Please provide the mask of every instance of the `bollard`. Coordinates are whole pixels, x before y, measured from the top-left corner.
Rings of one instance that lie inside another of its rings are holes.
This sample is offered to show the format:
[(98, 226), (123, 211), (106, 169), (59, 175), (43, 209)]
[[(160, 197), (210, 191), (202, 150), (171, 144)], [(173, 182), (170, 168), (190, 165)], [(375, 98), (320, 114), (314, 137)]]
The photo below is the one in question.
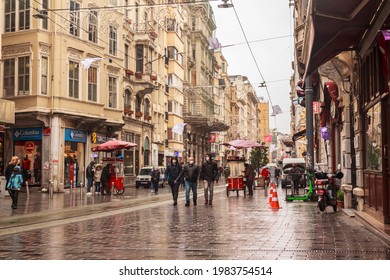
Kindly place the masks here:
[(80, 183), (80, 199), (82, 199), (83, 193), (83, 183)]
[(6, 180), (5, 176), (0, 176), (0, 198), (4, 198), (5, 197), (6, 187)]
[(25, 183), (26, 184), (26, 188), (27, 198), (29, 198), (29, 185), (27, 180)]
[(53, 181), (51, 180), (49, 180), (49, 197), (52, 198), (53, 196), (53, 191), (54, 193), (53, 186)]
[(112, 182), (111, 191), (111, 198), (113, 198), (114, 188), (114, 182)]

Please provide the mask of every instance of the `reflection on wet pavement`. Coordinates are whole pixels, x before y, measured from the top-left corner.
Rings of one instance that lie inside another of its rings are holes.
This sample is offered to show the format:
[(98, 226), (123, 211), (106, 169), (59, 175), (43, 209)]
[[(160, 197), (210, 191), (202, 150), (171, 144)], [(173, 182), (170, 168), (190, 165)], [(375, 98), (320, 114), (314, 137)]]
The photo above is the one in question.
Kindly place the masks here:
[[(7, 235), (0, 235), (0, 259), (77, 259), (181, 259), (185, 260), (194, 259), (259, 259), (272, 260), (291, 259), (296, 260), (309, 259), (313, 260), (354, 259), (390, 259), (390, 244), (373, 233), (369, 229), (340, 211), (335, 213), (329, 208), (327, 213), (317, 213), (316, 204), (309, 202), (294, 202), (286, 203), (282, 198), (283, 190), (278, 190), (281, 209), (277, 210), (270, 209), (267, 203), (268, 199), (262, 190), (256, 190), (253, 197), (234, 196), (226, 197), (226, 193), (221, 186), (217, 191), (212, 207), (203, 205), (202, 189), (200, 190), (198, 206), (184, 207), (184, 191), (179, 192), (181, 199), (177, 207), (172, 206), (170, 193), (166, 190), (157, 196), (153, 196), (145, 190), (136, 195), (136, 189), (132, 198), (116, 198), (121, 201), (112, 204), (127, 203), (123, 207), (115, 208), (115, 215), (109, 215), (108, 210), (106, 216), (94, 217), (70, 223), (65, 220), (63, 224), (54, 226), (37, 224), (35, 229)], [(98, 213), (97, 207), (89, 214)], [(84, 212), (92, 209), (86, 207)]]

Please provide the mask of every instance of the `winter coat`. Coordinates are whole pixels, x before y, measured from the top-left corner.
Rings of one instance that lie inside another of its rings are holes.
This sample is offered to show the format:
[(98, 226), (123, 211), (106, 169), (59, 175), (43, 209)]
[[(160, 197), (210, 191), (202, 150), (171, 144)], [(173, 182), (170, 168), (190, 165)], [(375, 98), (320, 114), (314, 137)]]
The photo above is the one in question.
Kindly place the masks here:
[(100, 164), (98, 164), (95, 166), (94, 177), (94, 181), (97, 182), (101, 182), (101, 177), (103, 168), (102, 167)]
[[(16, 173), (13, 173), (10, 178), (7, 185), (7, 189), (18, 190), (18, 192), (21, 188), (23, 184), (23, 177), (20, 172)], [(20, 167), (19, 170), (21, 170)]]
[(191, 165), (190, 164), (186, 165), (185, 165), (179, 176), (181, 180), (182, 177), (186, 179), (185, 180), (192, 183), (196, 183), (198, 181), (200, 173), (200, 167), (194, 164)]
[(101, 182), (104, 183), (108, 183), (111, 175), (110, 174), (110, 165), (107, 164), (102, 170), (101, 177)]
[(254, 181), (255, 175), (255, 171), (252, 165), (248, 164), (245, 168), (245, 170), (244, 177), (247, 178), (247, 181)]
[(89, 178), (94, 178), (94, 170), (95, 162), (93, 161), (92, 160), (88, 166), (87, 165), (86, 173), (86, 177)]
[(211, 160), (203, 163), (201, 168), (200, 179), (203, 180), (209, 180), (207, 181), (217, 180), (218, 178), (218, 167), (216, 163)]
[(174, 164), (172, 164), (168, 166), (165, 174), (165, 178), (169, 181), (175, 181), (178, 177), (182, 169), (182, 166), (177, 162)]

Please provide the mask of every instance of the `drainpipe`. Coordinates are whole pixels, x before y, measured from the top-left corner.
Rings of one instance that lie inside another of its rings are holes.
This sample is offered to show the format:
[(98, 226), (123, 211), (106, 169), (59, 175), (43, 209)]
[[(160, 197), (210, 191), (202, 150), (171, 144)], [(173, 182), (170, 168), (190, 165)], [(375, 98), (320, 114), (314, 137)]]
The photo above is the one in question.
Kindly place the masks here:
[(306, 119), (306, 128), (307, 148), (306, 165), (307, 170), (313, 170), (314, 168), (314, 147), (313, 114), (313, 93), (312, 80), (311, 75), (308, 75), (305, 80), (305, 97)]

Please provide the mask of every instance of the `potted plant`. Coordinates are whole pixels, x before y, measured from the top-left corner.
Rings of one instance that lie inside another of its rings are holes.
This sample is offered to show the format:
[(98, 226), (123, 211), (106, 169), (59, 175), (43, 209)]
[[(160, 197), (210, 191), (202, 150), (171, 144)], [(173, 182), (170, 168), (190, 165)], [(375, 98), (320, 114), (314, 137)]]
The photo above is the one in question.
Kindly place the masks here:
[(150, 80), (155, 81), (157, 80), (157, 76), (155, 75), (151, 75), (150, 78)]
[(337, 204), (339, 208), (343, 208), (344, 206), (344, 192), (342, 190), (338, 190), (336, 194)]
[(129, 69), (127, 69), (126, 72), (127, 75), (133, 75), (134, 73), (135, 72)]
[(141, 111), (137, 111), (135, 114), (136, 117), (139, 118), (143, 116), (141, 115), (143, 115)]
[(143, 75), (142, 73), (138, 72), (137, 73), (136, 71), (135, 76), (137, 79), (141, 79)]

